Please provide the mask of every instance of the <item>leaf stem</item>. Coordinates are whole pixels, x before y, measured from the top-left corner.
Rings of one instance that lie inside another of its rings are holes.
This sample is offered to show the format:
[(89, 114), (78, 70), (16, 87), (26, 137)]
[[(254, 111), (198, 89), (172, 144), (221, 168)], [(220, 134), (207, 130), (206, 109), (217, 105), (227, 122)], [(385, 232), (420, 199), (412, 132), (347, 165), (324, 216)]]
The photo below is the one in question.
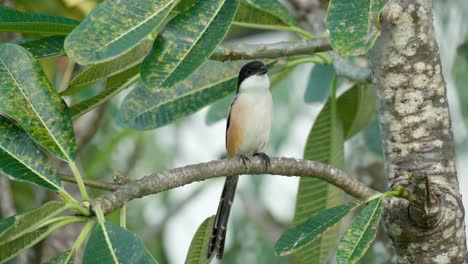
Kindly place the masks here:
[(390, 196), (402, 198), (412, 201), (414, 198), (408, 190), (402, 186), (398, 186), (391, 191), (384, 193), (383, 196), (384, 198)]
[(311, 39), (315, 38), (315, 36), (309, 32), (306, 31), (298, 27), (290, 27), (290, 31), (295, 33), (307, 39)]
[(78, 203), (78, 201), (69, 193), (63, 188), (57, 191), (57, 195), (61, 198), (60, 199), (67, 203)]
[(68, 210), (69, 209), (76, 211), (84, 216), (89, 216), (90, 214), (89, 209), (85, 207), (81, 204), (77, 202), (75, 203), (69, 203), (66, 205)]
[(364, 202), (364, 204), (368, 203), (373, 200), (383, 197), (385, 197), (383, 196), (387, 193), (379, 193), (374, 195), (373, 195), (367, 198)]
[(126, 223), (127, 207), (128, 203), (126, 201), (121, 208), (120, 213), (120, 226), (124, 228), (126, 228)]
[(49, 219), (38, 226), (37, 225), (36, 229), (39, 229), (55, 223), (63, 221), (69, 219), (71, 217), (78, 217), (76, 216), (72, 216), (66, 215), (68, 216), (61, 216), (50, 219)]
[(67, 257), (63, 263), (66, 264), (70, 261), (71, 256), (77, 252), (81, 247), (81, 246), (84, 242), (94, 227), (96, 223), (96, 220), (95, 219), (88, 221), (88, 222), (84, 227), (80, 233), (73, 246), (70, 253)]
[(99, 224), (103, 224), (105, 222), (105, 218), (102, 210), (100, 206), (96, 206), (95, 208), (94, 206), (94, 210)]
[(324, 60), (322, 57), (316, 56), (312, 56), (310, 57), (300, 58), (291, 60), (286, 63), (284, 67), (292, 67), (296, 66), (300, 64), (307, 63), (313, 63), (324, 64)]
[(81, 195), (84, 201), (89, 201), (89, 197), (84, 184), (81, 174), (75, 163), (76, 162), (69, 162), (69, 165), (75, 178)]

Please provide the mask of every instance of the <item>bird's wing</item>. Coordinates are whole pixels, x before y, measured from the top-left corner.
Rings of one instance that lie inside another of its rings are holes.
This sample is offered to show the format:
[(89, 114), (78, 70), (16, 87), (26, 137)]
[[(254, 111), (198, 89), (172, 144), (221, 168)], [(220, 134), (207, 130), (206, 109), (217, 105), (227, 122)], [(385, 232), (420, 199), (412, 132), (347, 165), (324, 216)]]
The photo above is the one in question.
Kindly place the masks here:
[(243, 109), (240, 104), (235, 104), (238, 97), (236, 96), (233, 100), (230, 107), (227, 123), (226, 130), (226, 143), (227, 157), (230, 158), (235, 156), (239, 150), (242, 138), (245, 132), (245, 128), (242, 121), (243, 113), (242, 114)]

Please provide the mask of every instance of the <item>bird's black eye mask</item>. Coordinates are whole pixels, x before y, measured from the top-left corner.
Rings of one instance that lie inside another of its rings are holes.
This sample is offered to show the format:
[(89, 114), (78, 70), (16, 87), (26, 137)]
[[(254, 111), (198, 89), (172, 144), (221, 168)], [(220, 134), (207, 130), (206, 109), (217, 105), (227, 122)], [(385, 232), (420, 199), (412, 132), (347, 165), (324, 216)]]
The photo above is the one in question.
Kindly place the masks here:
[(240, 71), (239, 73), (237, 87), (237, 93), (239, 90), (239, 88), (242, 82), (247, 78), (253, 75), (262, 75), (267, 73), (268, 71), (266, 67), (263, 62), (259, 61), (251, 61), (243, 66)]

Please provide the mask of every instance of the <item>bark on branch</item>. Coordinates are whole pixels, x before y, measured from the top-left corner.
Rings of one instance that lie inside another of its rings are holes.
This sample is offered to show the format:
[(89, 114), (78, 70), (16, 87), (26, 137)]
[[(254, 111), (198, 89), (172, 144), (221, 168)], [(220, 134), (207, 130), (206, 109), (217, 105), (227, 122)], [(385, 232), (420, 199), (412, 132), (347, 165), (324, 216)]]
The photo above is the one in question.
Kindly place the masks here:
[(142, 178), (138, 180), (127, 183), (114, 192), (109, 193), (93, 201), (92, 205), (101, 207), (104, 213), (108, 214), (120, 208), (124, 203), (134, 199), (153, 194), (194, 182), (216, 177), (231, 176), (246, 174), (266, 174), (290, 176), (312, 177), (324, 180), (342, 189), (349, 194), (356, 197), (367, 197), (378, 193), (344, 172), (328, 165), (313, 161), (290, 158), (271, 158), (271, 165), (267, 170), (262, 162), (259, 158), (253, 157), (247, 169), (238, 159), (219, 160), (185, 166), (153, 174)]
[(243, 44), (219, 46), (211, 57), (211, 59), (222, 61), (233, 60), (263, 59), (271, 58), (272, 59), (297, 55), (311, 55), (317, 53), (332, 50), (327, 38), (316, 38), (309, 40), (304, 39), (295, 41), (286, 41), (269, 44)]

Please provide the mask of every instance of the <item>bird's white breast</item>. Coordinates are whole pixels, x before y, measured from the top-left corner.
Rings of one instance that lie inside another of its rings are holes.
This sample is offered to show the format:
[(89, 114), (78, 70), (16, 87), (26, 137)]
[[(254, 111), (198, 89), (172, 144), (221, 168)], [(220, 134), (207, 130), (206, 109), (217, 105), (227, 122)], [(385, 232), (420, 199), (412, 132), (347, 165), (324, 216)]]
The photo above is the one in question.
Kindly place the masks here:
[(237, 107), (241, 107), (244, 116), (241, 119), (244, 124), (245, 132), (240, 145), (240, 153), (249, 156), (256, 152), (261, 152), (267, 144), (270, 134), (272, 119), (272, 97), (269, 88), (270, 83), (266, 74), (259, 76), (252, 76), (246, 79), (241, 85), (240, 90), (235, 103)]

